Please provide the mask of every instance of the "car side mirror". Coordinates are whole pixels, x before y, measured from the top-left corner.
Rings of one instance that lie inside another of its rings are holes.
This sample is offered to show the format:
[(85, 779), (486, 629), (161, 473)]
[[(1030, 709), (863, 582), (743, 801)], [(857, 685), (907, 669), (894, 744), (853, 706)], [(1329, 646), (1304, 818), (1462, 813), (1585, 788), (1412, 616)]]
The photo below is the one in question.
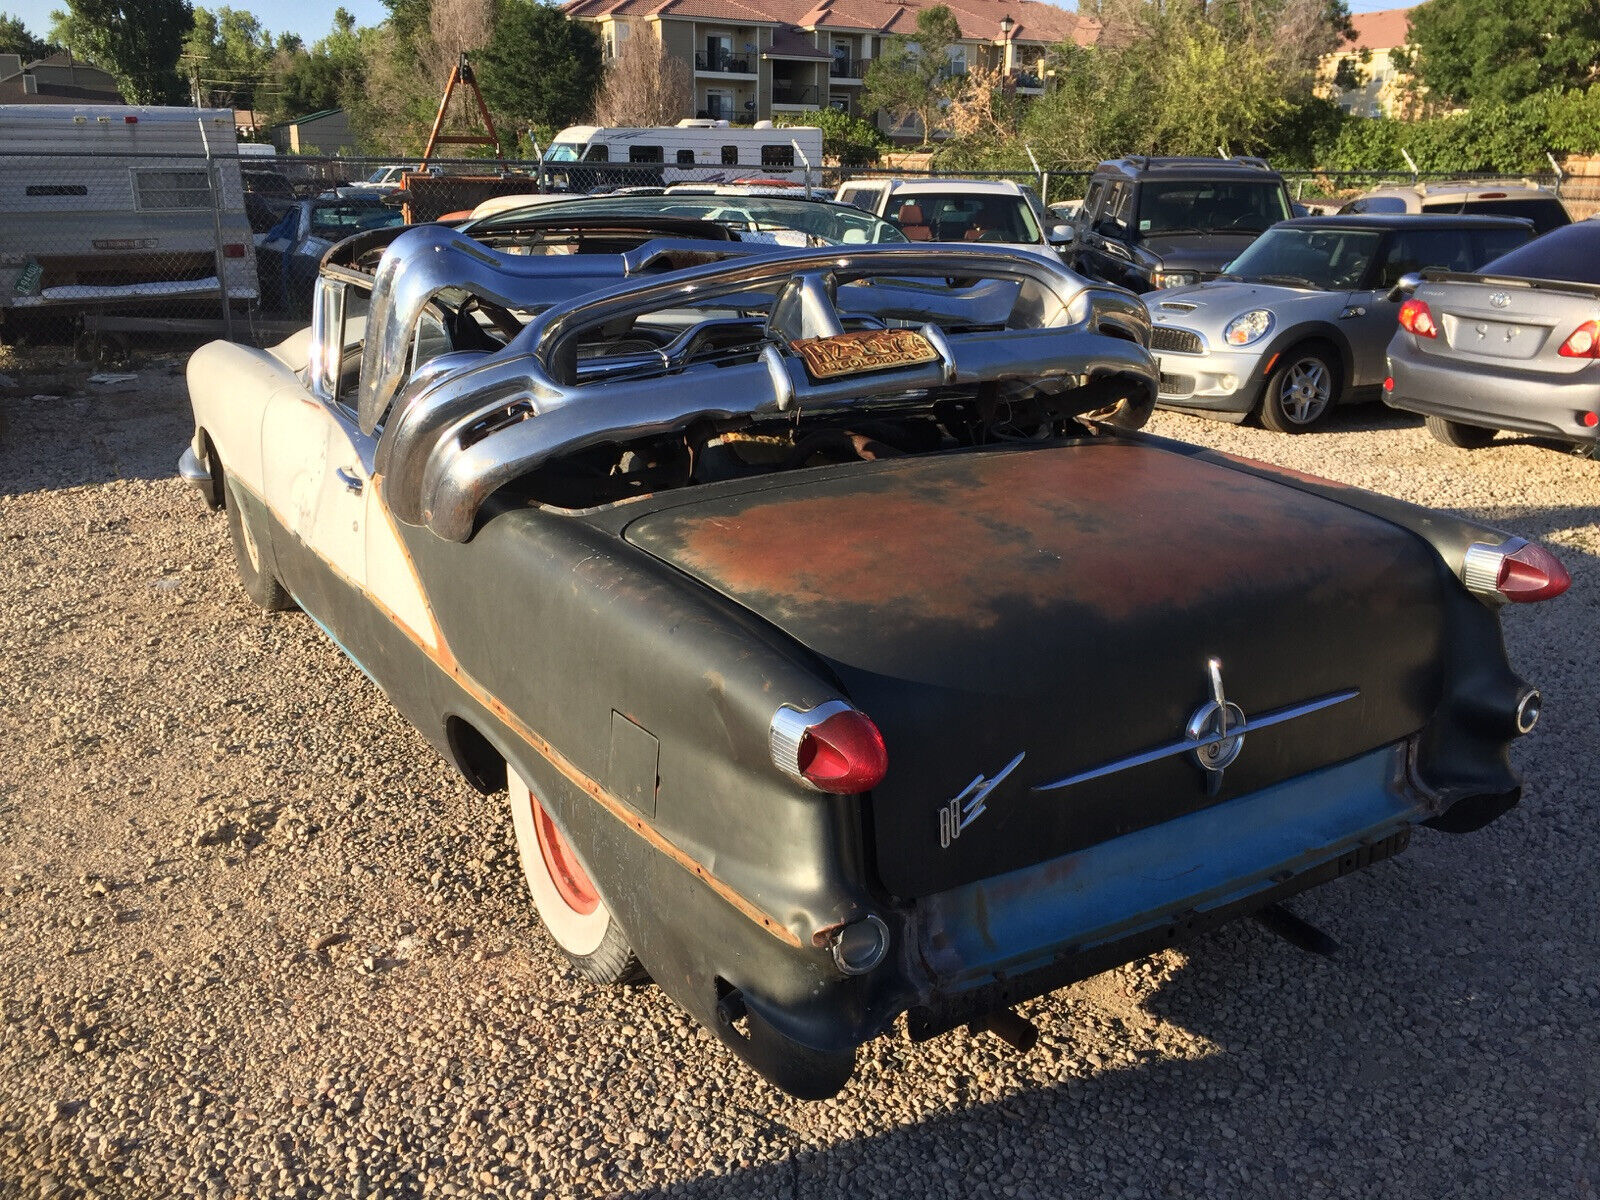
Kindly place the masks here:
[(1409, 272), (1401, 276), (1394, 287), (1390, 290), (1387, 296), (1388, 301), (1397, 303), (1402, 301), (1413, 294), (1422, 281), (1422, 275), (1417, 272)]
[(1047, 240), (1055, 245), (1070, 245), (1075, 239), (1075, 231), (1070, 224), (1055, 224), (1047, 233)]

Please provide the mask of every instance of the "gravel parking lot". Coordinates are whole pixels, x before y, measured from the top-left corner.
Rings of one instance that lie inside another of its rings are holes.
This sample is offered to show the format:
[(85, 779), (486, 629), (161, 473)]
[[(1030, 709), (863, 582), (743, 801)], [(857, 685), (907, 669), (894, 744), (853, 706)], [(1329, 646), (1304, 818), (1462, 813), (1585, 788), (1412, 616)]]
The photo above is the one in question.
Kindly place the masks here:
[(179, 359), (144, 366), (133, 389), (0, 399), (0, 1197), (602, 1196), (1593, 1197), (1600, 1188), (1600, 833), (1593, 788), (1600, 686), (1592, 651), (1600, 591), (1600, 464), (1516, 439), (1471, 453), (1437, 446), (1414, 420), (1377, 407), (1349, 410), (1328, 431), (1295, 438), (1161, 414), (1155, 430), (1461, 512), (1545, 541), (1575, 575), (1569, 596), (1506, 615), (1514, 664), (1546, 693), (1545, 722), (1516, 754), (1529, 782), (1521, 807), (1476, 836), (1417, 832), (1409, 853), (1293, 902), (1345, 945), (1333, 960), (1308, 956), (1247, 922), (1024, 1006), (1042, 1030), (1038, 1049), (1019, 1057), (988, 1035), (868, 1046), (853, 1084), (833, 1102), (795, 1103), (757, 1079), (651, 988), (598, 991), (569, 975), (526, 904), (504, 797), (480, 797), (457, 779), (303, 614), (260, 615), (235, 586), (225, 527), (173, 475), (189, 427)]

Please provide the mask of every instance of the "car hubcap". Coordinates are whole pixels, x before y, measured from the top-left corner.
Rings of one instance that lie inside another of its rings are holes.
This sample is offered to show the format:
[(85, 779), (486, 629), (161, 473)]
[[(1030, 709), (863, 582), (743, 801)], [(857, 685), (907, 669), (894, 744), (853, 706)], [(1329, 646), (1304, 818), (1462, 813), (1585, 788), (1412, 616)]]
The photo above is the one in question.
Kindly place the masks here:
[(575, 912), (581, 915), (587, 915), (595, 911), (599, 903), (598, 895), (568, 842), (556, 828), (543, 807), (530, 797), (539, 848), (548, 873), (562, 901)]
[(1291, 368), (1281, 391), (1282, 406), (1288, 419), (1299, 424), (1309, 423), (1320, 416), (1327, 406), (1331, 395), (1331, 381), (1328, 369), (1317, 359), (1297, 361)]

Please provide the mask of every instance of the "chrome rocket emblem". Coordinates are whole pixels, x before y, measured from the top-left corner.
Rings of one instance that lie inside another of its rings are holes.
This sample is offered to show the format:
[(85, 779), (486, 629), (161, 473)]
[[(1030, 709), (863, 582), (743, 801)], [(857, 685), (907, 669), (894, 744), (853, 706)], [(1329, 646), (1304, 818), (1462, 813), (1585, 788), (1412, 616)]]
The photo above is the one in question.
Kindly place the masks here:
[(954, 798), (940, 806), (938, 818), (941, 848), (947, 849), (953, 841), (959, 838), (962, 832), (986, 811), (986, 801), (991, 792), (1021, 764), (1027, 752), (1020, 752), (992, 778), (986, 778), (981, 773)]
[(1491, 294), (1488, 299), (1491, 306), (1502, 309), (1508, 307), (1510, 303), (1510, 296), (1508, 292), (1498, 291)]
[(1205, 774), (1208, 795), (1216, 793), (1220, 788), (1225, 769), (1237, 759), (1243, 747), (1246, 718), (1241, 708), (1226, 699), (1222, 680), (1220, 659), (1212, 656), (1207, 664), (1213, 698), (1194, 712), (1186, 727), (1187, 736), (1197, 743), (1190, 755)]

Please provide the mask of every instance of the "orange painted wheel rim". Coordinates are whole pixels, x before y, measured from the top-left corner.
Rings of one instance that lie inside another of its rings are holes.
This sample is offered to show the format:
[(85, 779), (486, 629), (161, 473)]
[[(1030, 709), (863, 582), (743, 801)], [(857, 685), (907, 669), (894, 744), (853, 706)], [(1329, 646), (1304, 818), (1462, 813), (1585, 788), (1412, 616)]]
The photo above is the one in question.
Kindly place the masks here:
[(580, 864), (570, 844), (555, 826), (542, 806), (530, 797), (539, 849), (549, 875), (559, 896), (569, 909), (580, 915), (588, 915), (599, 907), (599, 898), (592, 883)]

